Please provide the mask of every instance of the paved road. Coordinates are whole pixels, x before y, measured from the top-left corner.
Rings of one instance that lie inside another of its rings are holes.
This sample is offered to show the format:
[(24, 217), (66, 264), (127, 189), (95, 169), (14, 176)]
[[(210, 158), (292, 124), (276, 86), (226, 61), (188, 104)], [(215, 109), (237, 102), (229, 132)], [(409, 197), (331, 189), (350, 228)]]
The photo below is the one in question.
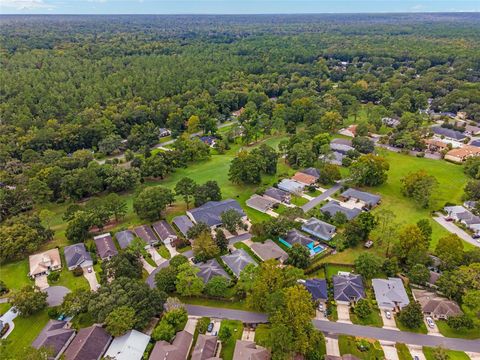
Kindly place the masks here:
[(477, 247), (480, 247), (480, 242), (476, 241), (476, 239), (474, 239), (467, 233), (452, 222), (449, 222), (445, 220), (445, 218), (441, 215), (434, 217), (434, 220), (442, 226), (449, 232), (457, 235), (462, 239), (467, 242)]
[(237, 320), (241, 321), (245, 323), (266, 323), (268, 320), (266, 314), (246, 311), (211, 307), (194, 305), (186, 305), (187, 309), (189, 315), (211, 317), (225, 319)]
[(332, 187), (324, 192), (320, 195), (316, 197), (312, 200), (305, 204), (301, 207), (304, 212), (307, 212), (316, 206), (323, 201), (328, 197), (332, 195), (342, 187), (342, 185), (337, 183), (337, 184)]

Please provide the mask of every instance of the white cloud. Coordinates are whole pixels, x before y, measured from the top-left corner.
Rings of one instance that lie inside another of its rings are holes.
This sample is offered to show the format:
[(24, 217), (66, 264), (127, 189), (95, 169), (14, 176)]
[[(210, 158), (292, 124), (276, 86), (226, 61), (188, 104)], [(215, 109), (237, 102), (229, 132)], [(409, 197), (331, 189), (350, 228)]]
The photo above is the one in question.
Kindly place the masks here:
[(1, 7), (12, 8), (16, 10), (24, 10), (45, 9), (52, 9), (55, 7), (50, 4), (45, 3), (44, 0), (0, 0), (1, 6)]

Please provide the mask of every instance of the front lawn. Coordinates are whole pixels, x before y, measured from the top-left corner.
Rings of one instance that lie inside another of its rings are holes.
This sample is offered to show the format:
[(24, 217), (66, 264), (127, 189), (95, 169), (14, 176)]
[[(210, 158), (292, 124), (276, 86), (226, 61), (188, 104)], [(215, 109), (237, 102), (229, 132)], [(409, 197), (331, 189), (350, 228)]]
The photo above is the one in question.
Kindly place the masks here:
[(299, 207), (300, 207), (309, 202), (310, 201), (302, 197), (298, 196), (292, 196), (291, 199), (291, 204), (295, 205)]
[(396, 343), (395, 347), (396, 347), (397, 352), (399, 360), (412, 360), (412, 356), (408, 348), (405, 344), (400, 343)]
[(266, 324), (260, 324), (256, 327), (255, 332), (255, 337), (254, 339), (256, 343), (260, 346), (267, 347), (269, 334), (271, 330), (270, 326)]
[(77, 289), (90, 289), (89, 283), (83, 275), (78, 277), (74, 276), (72, 271), (70, 271), (66, 268), (63, 268), (60, 273), (60, 277), (58, 281), (54, 282), (49, 281), (50, 286), (63, 286), (73, 291)]
[(480, 328), (476, 327), (472, 329), (458, 330), (452, 329), (445, 320), (437, 320), (436, 324), (441, 334), (446, 337), (454, 338), (475, 339), (480, 338)]
[[(167, 260), (171, 258), (171, 255), (168, 249), (163, 245), (162, 245), (157, 248), (157, 252), (158, 252), (160, 256)], [(156, 265), (155, 266), (156, 268)]]
[(11, 304), (7, 302), (8, 303), (0, 303), (0, 316), (1, 316), (7, 312), (11, 307)]
[(339, 271), (346, 272), (351, 272), (354, 268), (351, 266), (343, 265), (327, 264), (325, 265), (326, 271), (326, 275), (327, 279), (331, 279), (333, 275), (337, 275)]
[(351, 320), (353, 324), (360, 325), (378, 327), (383, 327), (383, 321), (381, 316), (376, 308), (372, 308), (372, 310), (371, 314), (367, 317), (363, 319), (357, 316), (355, 313), (351, 312), (350, 315), (350, 320)]
[(1, 265), (0, 270), (0, 280), (2, 280), (10, 290), (14, 290), (19, 289), (27, 285), (33, 285), (34, 283), (28, 276), (29, 269), (28, 258), (20, 261), (4, 264)]
[(338, 340), (339, 344), (340, 354), (343, 355), (347, 354), (351, 354), (361, 359), (370, 360), (380, 360), (385, 358), (383, 351), (378, 341), (373, 342), (369, 339), (370, 346), (367, 351), (360, 351), (357, 346), (357, 340), (361, 339), (350, 336), (344, 335), (340, 335)]
[(427, 334), (428, 332), (428, 331), (424, 322), (422, 322), (422, 325), (418, 328), (416, 328), (412, 329), (405, 326), (398, 320), (397, 316), (395, 316), (395, 320), (397, 328), (402, 331), (412, 332), (414, 333)]
[[(448, 360), (470, 360), (470, 358), (465, 352), (450, 350), (445, 350), (445, 351), (448, 356)], [(435, 349), (433, 348), (427, 347), (423, 347), (423, 352), (427, 360), (436, 360), (436, 357), (434, 356), (435, 352), (434, 354)]]
[(233, 320), (222, 320), (219, 332), (220, 335), (222, 332), (222, 328), (226, 327), (230, 329), (232, 335), (228, 340), (222, 341), (221, 358), (224, 360), (232, 360), (236, 342), (236, 341), (242, 338), (243, 329), (243, 325), (241, 321)]

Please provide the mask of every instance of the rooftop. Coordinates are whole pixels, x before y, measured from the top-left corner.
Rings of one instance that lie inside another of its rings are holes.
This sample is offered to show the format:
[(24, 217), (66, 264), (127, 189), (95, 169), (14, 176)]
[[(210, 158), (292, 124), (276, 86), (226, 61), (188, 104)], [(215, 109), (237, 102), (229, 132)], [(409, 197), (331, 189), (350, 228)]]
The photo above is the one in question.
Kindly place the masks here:
[(67, 322), (65, 321), (50, 320), (45, 326), (37, 337), (32, 343), (32, 347), (36, 349), (43, 347), (48, 348), (52, 350), (52, 356), (56, 357), (61, 354), (63, 348), (68, 345), (75, 335), (75, 330), (70, 328), (66, 328)]
[(338, 202), (334, 201), (329, 201), (328, 203), (323, 206), (322, 206), (320, 210), (324, 213), (328, 213), (333, 217), (337, 212), (341, 212), (345, 214), (347, 218), (347, 220), (351, 220), (357, 216), (361, 213), (361, 210), (357, 208), (351, 209), (341, 206)]
[(193, 222), (191, 221), (189, 217), (185, 215), (181, 215), (174, 218), (173, 218), (172, 222), (179, 230), (183, 235), (183, 236), (187, 237), (187, 233), (190, 228), (194, 226)]
[(158, 242), (158, 240), (154, 232), (150, 226), (148, 225), (141, 225), (134, 228), (134, 230), (135, 234), (146, 243), (149, 244), (154, 244)]
[(280, 202), (289, 202), (290, 198), (291, 195), (286, 191), (274, 187), (270, 187), (272, 188), (268, 188), (264, 193), (264, 196), (267, 196)]
[(315, 183), (318, 178), (314, 176), (301, 172), (297, 172), (291, 179), (303, 184), (307, 185), (311, 185)]
[(415, 299), (419, 302), (421, 306), (424, 313), (428, 313), (434, 315), (438, 317), (447, 318), (451, 316), (459, 315), (463, 313), (457, 303), (453, 301), (440, 296), (433, 292), (427, 290), (413, 289), (412, 291)]
[(241, 249), (237, 249), (230, 254), (221, 256), (221, 258), (237, 277), (239, 276), (241, 272), (248, 264), (252, 264), (257, 265), (255, 261), (250, 257), (245, 250)]
[(362, 278), (360, 275), (333, 275), (334, 297), (335, 301), (347, 301), (345, 302), (355, 301), (361, 298), (365, 298), (365, 293)]
[(312, 167), (301, 170), (300, 172), (316, 178), (317, 180), (320, 176), (320, 171), (316, 168)]
[(327, 283), (325, 279), (312, 278), (314, 279), (308, 279), (306, 280), (301, 282), (309, 292), (312, 296), (312, 299), (315, 301), (322, 299), (323, 300), (327, 300), (328, 296), (327, 285)]
[(98, 255), (101, 259), (108, 258), (114, 256), (118, 254), (118, 252), (115, 246), (112, 238), (109, 232), (101, 235), (94, 237), (94, 241), (96, 245)]
[(293, 230), (288, 231), (286, 235), (287, 236), (282, 237), (283, 240), (289, 244), (293, 246), (296, 242), (297, 243), (306, 247), (314, 243), (314, 240), (302, 233), (296, 229), (291, 229)]
[(65, 260), (68, 268), (80, 266), (89, 266), (93, 265), (93, 262), (90, 253), (87, 251), (84, 243), (73, 244), (75, 245), (66, 246), (64, 249)]
[(315, 236), (324, 240), (329, 240), (335, 235), (336, 227), (323, 221), (319, 220), (315, 218), (309, 218), (302, 226), (302, 230), (310, 234), (311, 235)]
[(175, 338), (171, 344), (165, 341), (160, 341), (156, 342), (154, 347), (150, 355), (149, 360), (183, 360), (187, 359), (188, 355), (193, 339), (193, 335), (186, 331), (181, 331), (176, 334)]
[(239, 203), (235, 200), (231, 199), (220, 201), (210, 201), (206, 203), (199, 207), (192, 209), (187, 212), (191, 215), (190, 217), (197, 223), (203, 222), (204, 223), (211, 227), (213, 226), (217, 226), (222, 224), (221, 216), (223, 212), (233, 209), (239, 213), (243, 216), (245, 216), (245, 214)]
[(69, 345), (64, 354), (66, 360), (74, 360), (99, 359), (104, 354), (112, 338), (100, 325), (95, 324), (89, 327), (80, 329), (77, 335)]
[(444, 136), (455, 140), (462, 140), (466, 138), (466, 136), (462, 133), (458, 131), (452, 129), (446, 128), (439, 126), (435, 126), (431, 128), (434, 133), (438, 135)]
[(206, 284), (209, 280), (215, 276), (222, 276), (228, 279), (231, 278), (215, 258), (202, 263), (198, 263), (194, 265), (200, 270), (197, 274), (197, 276), (201, 277)]
[(294, 180), (288, 179), (282, 179), (278, 184), (278, 188), (285, 191), (292, 193), (297, 194), (302, 192), (305, 186), (305, 185)]
[(116, 233), (115, 236), (118, 242), (121, 249), (126, 249), (124, 248), (128, 247), (135, 237), (134, 233), (132, 231), (128, 230), (124, 230)]
[(109, 347), (104, 357), (109, 357), (116, 360), (140, 360), (143, 358), (143, 354), (150, 340), (150, 336), (144, 334), (136, 330), (130, 330), (125, 334), (121, 336), (114, 338)]
[(52, 268), (57, 268), (61, 266), (61, 259), (59, 251), (57, 248), (54, 248), (41, 253), (34, 254), (29, 256), (29, 261), (30, 275), (33, 276), (49, 271)]
[(264, 261), (271, 259), (275, 259), (281, 261), (279, 262), (284, 262), (288, 258), (288, 254), (279, 246), (272, 240), (268, 239), (263, 243), (257, 242), (253, 242), (250, 247), (255, 254)]
[(235, 348), (233, 356), (233, 360), (267, 360), (271, 359), (270, 351), (263, 347), (257, 345), (252, 341), (240, 340), (236, 340)]
[(375, 297), (379, 307), (384, 307), (393, 308), (398, 307), (402, 308), (409, 304), (409, 299), (402, 281), (400, 278), (390, 278), (386, 279), (372, 279), (372, 285), (375, 293)]
[(370, 206), (372, 206), (376, 205), (380, 202), (381, 198), (379, 195), (372, 194), (368, 192), (361, 191), (353, 188), (349, 188), (341, 194), (342, 197), (347, 198), (352, 198), (357, 199), (361, 201)]
[(274, 205), (275, 201), (271, 200), (268, 198), (255, 194), (254, 194), (246, 201), (246, 205), (252, 208), (262, 212), (265, 212), (272, 208), (273, 204)]
[(161, 220), (152, 224), (153, 229), (160, 239), (163, 241), (167, 240), (168, 238), (177, 237), (176, 233), (169, 223), (168, 224), (165, 220)]
[(205, 360), (214, 357), (217, 346), (217, 337), (215, 336), (200, 334), (197, 339), (195, 347), (192, 353), (191, 360)]

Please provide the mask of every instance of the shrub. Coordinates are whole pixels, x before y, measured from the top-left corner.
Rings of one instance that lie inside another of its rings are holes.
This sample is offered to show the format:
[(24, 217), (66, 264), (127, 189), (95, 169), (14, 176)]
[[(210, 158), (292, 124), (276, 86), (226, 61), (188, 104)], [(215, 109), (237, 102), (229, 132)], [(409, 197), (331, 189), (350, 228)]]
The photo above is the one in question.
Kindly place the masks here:
[(48, 281), (55, 282), (57, 282), (59, 280), (60, 276), (60, 272), (51, 272), (47, 277)]
[(448, 318), (447, 323), (451, 328), (456, 330), (469, 329), (473, 329), (474, 325), (474, 324), (473, 320), (469, 317), (467, 315), (463, 314), (463, 315), (454, 316)]
[(9, 292), (9, 290), (5, 283), (4, 282), (0, 280), (0, 295), (3, 295)]
[(197, 329), (199, 334), (205, 334), (210, 323), (210, 318), (204, 317), (203, 317), (199, 319), (197, 323)]
[(75, 277), (79, 277), (83, 275), (83, 269), (80, 267), (76, 267), (72, 272)]
[(369, 351), (371, 345), (367, 340), (363, 339), (356, 341), (356, 345), (359, 351), (363, 352)]

